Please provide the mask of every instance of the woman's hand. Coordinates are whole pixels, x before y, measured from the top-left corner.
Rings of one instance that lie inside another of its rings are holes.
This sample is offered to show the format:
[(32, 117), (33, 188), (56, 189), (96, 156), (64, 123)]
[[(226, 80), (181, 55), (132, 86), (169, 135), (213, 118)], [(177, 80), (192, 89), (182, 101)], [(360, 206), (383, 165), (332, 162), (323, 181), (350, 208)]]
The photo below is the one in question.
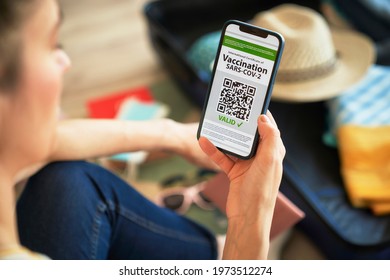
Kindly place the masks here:
[(268, 253), (269, 237), (274, 208), (282, 174), (282, 162), (285, 155), (285, 149), (280, 137), (280, 133), (270, 111), (267, 116), (263, 115), (258, 118), (258, 128), (261, 139), (255, 156), (249, 160), (234, 159), (222, 153), (208, 140), (202, 137), (199, 141), (200, 146), (207, 155), (226, 173), (230, 180), (230, 187), (226, 209), (229, 225), (225, 250), (224, 258), (266, 258)]
[(196, 135), (197, 135), (198, 123), (192, 123), (186, 124), (168, 120), (169, 123), (166, 126), (167, 130), (166, 131), (164, 141), (169, 145), (169, 150), (183, 157), (190, 162), (201, 167), (210, 169), (215, 170), (219, 170), (219, 167), (203, 152), (198, 143)]

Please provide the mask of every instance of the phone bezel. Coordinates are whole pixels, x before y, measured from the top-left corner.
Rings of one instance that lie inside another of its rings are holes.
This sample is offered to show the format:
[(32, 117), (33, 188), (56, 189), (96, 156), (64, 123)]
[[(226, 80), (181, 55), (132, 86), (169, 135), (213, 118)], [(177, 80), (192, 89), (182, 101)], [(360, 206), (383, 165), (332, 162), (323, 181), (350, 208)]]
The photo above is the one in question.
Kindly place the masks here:
[[(230, 24), (234, 24), (239, 26), (240, 31), (264, 38), (265, 38), (265, 34), (274, 36), (278, 39), (279, 43), (278, 49), (276, 55), (274, 66), (271, 73), (269, 82), (262, 109), (260, 114), (264, 114), (267, 112), (272, 93), (273, 85), (275, 81), (276, 74), (279, 66), (284, 46), (284, 38), (280, 33), (243, 22), (238, 20), (229, 20), (224, 23), (222, 30), (214, 63), (210, 82), (209, 83), (207, 93), (204, 104), (203, 103), (202, 114), (197, 133), (197, 139), (199, 139), (203, 124), (204, 119), (211, 94), (211, 90), (214, 80), (222, 46), (224, 36), (227, 28)], [(256, 131), (250, 153), (246, 156), (239, 155), (232, 151), (216, 146), (219, 150), (226, 154), (233, 156), (237, 158), (246, 160), (252, 158), (256, 153), (260, 136), (259, 137), (258, 129)], [(240, 30), (242, 29), (246, 31)]]

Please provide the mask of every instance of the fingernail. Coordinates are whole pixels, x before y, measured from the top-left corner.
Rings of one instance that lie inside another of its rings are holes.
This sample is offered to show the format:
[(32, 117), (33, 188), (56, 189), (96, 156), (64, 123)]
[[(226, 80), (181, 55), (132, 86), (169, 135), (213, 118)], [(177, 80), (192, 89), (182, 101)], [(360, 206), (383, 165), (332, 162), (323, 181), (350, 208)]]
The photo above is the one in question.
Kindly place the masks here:
[(262, 114), (261, 116), (260, 114), (260, 121), (266, 123), (270, 122), (269, 121), (268, 117), (266, 115)]

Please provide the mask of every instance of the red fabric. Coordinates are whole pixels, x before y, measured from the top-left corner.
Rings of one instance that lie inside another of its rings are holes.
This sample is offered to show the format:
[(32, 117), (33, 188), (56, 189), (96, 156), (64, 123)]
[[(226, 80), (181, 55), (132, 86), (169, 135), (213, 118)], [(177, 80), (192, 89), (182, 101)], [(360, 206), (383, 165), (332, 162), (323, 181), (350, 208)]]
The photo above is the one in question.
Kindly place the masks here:
[(146, 87), (141, 87), (133, 89), (125, 90), (100, 97), (88, 100), (86, 106), (87, 104), (88, 116), (90, 118), (115, 118), (122, 102), (124, 100), (130, 97), (135, 97), (141, 101), (150, 102), (154, 100), (151, 91)]

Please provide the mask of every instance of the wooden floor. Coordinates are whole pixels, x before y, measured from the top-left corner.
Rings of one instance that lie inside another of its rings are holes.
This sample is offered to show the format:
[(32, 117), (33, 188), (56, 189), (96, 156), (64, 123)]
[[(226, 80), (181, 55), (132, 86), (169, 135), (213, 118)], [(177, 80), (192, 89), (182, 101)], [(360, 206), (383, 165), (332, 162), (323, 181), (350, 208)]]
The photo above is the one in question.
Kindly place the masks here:
[(152, 83), (164, 78), (165, 73), (161, 68), (155, 55), (150, 45), (147, 33), (146, 21), (143, 15), (143, 10), (146, 0), (59, 0), (64, 12), (64, 21), (60, 34), (61, 43), (72, 60), (72, 67), (66, 75), (62, 103), (65, 114), (71, 117), (86, 117), (85, 102), (88, 98), (102, 95), (119, 90)]

